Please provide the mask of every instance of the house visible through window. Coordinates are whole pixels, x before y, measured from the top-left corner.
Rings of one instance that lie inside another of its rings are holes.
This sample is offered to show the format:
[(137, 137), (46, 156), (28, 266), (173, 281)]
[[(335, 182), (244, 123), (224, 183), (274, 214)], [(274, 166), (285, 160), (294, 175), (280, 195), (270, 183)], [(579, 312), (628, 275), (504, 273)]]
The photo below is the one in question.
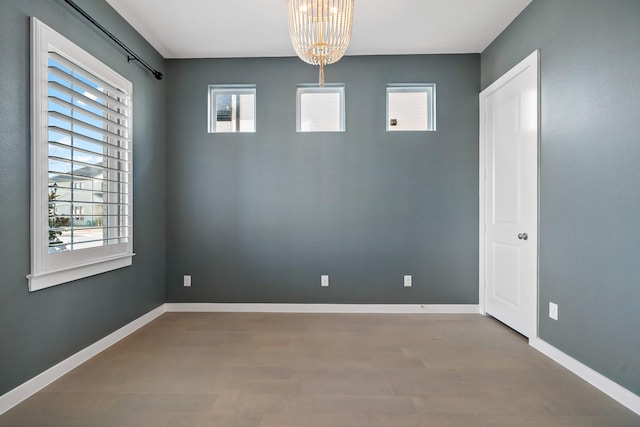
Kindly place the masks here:
[(132, 84), (65, 38), (33, 17), (32, 32), (34, 42), (32, 91), (33, 95), (32, 170), (33, 189), (32, 200), (32, 273), (28, 277), (31, 291), (130, 265), (132, 257), (132, 129), (131, 108)]
[(218, 133), (255, 132), (256, 126), (255, 122), (256, 116), (256, 90), (255, 85), (209, 85), (209, 133)]
[(389, 84), (387, 88), (387, 131), (435, 131), (435, 84)]

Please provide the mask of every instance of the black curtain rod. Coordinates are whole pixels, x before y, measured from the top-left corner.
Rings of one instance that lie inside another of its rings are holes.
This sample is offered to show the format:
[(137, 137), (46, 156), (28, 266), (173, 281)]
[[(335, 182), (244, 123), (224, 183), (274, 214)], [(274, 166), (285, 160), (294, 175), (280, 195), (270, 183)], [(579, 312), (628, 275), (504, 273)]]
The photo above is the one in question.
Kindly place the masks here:
[(128, 47), (100, 24), (93, 18), (81, 8), (71, 0), (66, 0), (64, 1), (73, 8), (85, 18), (93, 24), (123, 49), (131, 56), (127, 56), (128, 61), (135, 60), (137, 61), (146, 68), (154, 75), (156, 79), (160, 80), (164, 77), (162, 73), (154, 69), (144, 61), (141, 57), (136, 54)]

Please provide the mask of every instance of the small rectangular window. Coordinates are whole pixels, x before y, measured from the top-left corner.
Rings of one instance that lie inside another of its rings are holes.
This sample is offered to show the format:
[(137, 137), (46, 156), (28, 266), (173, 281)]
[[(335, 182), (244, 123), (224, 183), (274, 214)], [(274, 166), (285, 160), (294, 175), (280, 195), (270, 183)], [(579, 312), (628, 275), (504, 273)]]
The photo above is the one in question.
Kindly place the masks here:
[(256, 132), (256, 89), (255, 85), (209, 85), (209, 133), (223, 133)]
[(345, 102), (344, 97), (345, 92), (344, 85), (327, 85), (323, 87), (307, 85), (302, 85), (297, 87), (297, 132), (345, 132)]
[(412, 84), (408, 85), (400, 84), (392, 84), (387, 86), (387, 123), (386, 127), (387, 131), (436, 131), (435, 118), (435, 84)]

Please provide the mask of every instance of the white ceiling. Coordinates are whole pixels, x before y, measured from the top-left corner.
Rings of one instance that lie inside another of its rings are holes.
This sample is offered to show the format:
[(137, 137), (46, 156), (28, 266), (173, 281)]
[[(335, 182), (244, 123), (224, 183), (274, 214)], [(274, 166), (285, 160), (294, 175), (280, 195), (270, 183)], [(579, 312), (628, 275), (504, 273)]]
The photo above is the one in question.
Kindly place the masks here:
[[(106, 0), (109, 4), (135, 28), (166, 58), (246, 57), (296, 56), (289, 38), (286, 0)], [(532, 0), (356, 0), (352, 39), (346, 55), (462, 53), (478, 53), (484, 50)]]

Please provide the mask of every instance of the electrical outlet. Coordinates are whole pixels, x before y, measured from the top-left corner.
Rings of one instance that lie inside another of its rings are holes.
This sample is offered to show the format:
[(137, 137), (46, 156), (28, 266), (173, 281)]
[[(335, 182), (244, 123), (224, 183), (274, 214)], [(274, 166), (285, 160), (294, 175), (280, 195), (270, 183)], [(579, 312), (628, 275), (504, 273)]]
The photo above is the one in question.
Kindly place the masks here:
[(558, 305), (552, 302), (549, 302), (549, 317), (552, 319), (557, 321), (558, 319)]
[(404, 275), (404, 287), (412, 287), (412, 275)]
[(329, 276), (327, 275), (321, 275), (321, 286), (324, 287), (328, 287), (329, 285)]
[(191, 287), (191, 275), (184, 275), (183, 282), (184, 287)]

